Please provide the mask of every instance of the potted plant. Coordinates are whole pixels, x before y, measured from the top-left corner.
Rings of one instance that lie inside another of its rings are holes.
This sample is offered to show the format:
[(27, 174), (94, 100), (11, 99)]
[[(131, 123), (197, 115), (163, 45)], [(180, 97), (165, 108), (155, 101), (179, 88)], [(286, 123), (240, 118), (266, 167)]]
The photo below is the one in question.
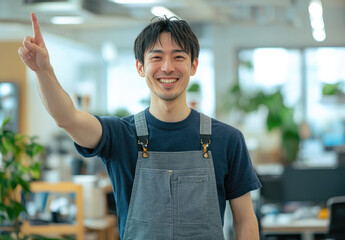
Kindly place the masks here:
[(275, 129), (279, 129), (281, 134), (281, 151), (282, 149), (281, 160), (284, 162), (291, 162), (295, 160), (298, 152), (300, 139), (298, 125), (294, 122), (293, 109), (284, 104), (283, 97), (280, 90), (269, 94), (259, 91), (249, 94), (242, 89), (239, 84), (237, 84), (231, 88), (230, 88), (225, 97), (225, 105), (227, 110), (234, 110), (245, 114), (251, 112), (257, 111), (263, 105), (268, 111), (266, 118), (266, 126), (268, 131), (271, 131)]
[(38, 156), (44, 150), (42, 146), (38, 144), (35, 137), (29, 137), (6, 129), (6, 125), (11, 119), (7, 118), (0, 127), (0, 207), (0, 226), (6, 226), (11, 230), (9, 235), (2, 235), (0, 239), (13, 239), (17, 240), (22, 239), (26, 239), (28, 237), (20, 238), (19, 234), (20, 230), (20, 221), (19, 217), (21, 213), (26, 212), (26, 208), (25, 207), (18, 198), (18, 189), (22, 189), (23, 193), (26, 194), (30, 192), (30, 187), (29, 182), (33, 179), (38, 179), (40, 175), (40, 162)]
[(332, 83), (327, 83), (323, 85), (322, 92), (323, 97), (322, 102), (325, 103), (344, 103), (345, 101), (345, 82), (341, 80), (338, 81), (338, 82), (331, 84)]
[(198, 82), (194, 82), (190, 84), (190, 85), (187, 89), (187, 102), (188, 102), (190, 107), (197, 110), (200, 102), (200, 96), (201, 90), (200, 85)]

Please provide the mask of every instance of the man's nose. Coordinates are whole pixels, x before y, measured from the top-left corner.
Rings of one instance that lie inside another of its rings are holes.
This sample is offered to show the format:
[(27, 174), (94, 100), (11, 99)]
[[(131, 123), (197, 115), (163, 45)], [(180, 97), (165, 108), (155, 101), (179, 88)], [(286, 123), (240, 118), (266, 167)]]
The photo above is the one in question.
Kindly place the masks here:
[(165, 58), (162, 65), (161, 70), (167, 72), (171, 72), (175, 70), (173, 62), (170, 58)]

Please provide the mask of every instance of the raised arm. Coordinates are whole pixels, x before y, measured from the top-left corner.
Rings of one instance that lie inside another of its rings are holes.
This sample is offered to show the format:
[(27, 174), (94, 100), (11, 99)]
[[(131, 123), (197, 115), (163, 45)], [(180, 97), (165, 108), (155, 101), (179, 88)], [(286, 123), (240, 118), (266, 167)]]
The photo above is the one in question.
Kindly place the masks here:
[(28, 36), (24, 37), (23, 46), (19, 48), (18, 52), (22, 60), (31, 70), (35, 71), (38, 78), (38, 85), (42, 101), (48, 112), (55, 120), (58, 126), (66, 130), (67, 132), (75, 142), (84, 147), (91, 148), (96, 147), (100, 140), (102, 135), (102, 128), (100, 122), (93, 115), (76, 109), (70, 97), (63, 89), (57, 79), (49, 60), (49, 55), (42, 36), (37, 18), (35, 14), (31, 12), (31, 18), (34, 36), (35, 37)]

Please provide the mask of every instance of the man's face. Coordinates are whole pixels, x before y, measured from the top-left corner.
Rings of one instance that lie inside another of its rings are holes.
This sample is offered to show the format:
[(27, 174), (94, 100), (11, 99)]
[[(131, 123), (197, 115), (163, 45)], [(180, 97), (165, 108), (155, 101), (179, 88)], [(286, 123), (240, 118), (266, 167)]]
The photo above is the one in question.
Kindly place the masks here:
[(186, 96), (186, 89), (188, 85), (190, 77), (195, 74), (199, 60), (196, 57), (191, 63), (191, 57), (189, 53), (187, 53), (172, 40), (170, 33), (161, 33), (159, 41), (156, 42), (153, 48), (146, 51), (144, 55), (144, 65), (137, 60), (136, 64), (139, 75), (146, 78), (147, 83), (151, 91), (151, 99), (158, 99), (166, 101), (171, 101), (179, 99)]

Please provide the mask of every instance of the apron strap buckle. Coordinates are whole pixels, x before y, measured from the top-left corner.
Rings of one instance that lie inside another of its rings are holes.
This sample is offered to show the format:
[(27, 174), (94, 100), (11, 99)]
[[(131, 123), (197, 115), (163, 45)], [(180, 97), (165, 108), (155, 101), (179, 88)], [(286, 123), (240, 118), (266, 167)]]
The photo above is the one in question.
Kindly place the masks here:
[[(208, 150), (209, 149), (207, 149), (210, 143), (211, 143), (210, 136), (205, 137), (205, 135), (202, 139), (201, 137), (201, 144), (203, 148), (203, 154), (204, 158), (208, 158), (209, 157)], [(205, 143), (203, 142), (203, 138), (207, 140), (209, 141)]]
[(146, 143), (142, 140), (144, 139), (139, 139), (138, 142), (138, 144), (142, 147), (143, 151), (142, 156), (145, 158), (147, 158), (149, 155), (147, 151), (148, 139), (147, 137), (146, 139)]

